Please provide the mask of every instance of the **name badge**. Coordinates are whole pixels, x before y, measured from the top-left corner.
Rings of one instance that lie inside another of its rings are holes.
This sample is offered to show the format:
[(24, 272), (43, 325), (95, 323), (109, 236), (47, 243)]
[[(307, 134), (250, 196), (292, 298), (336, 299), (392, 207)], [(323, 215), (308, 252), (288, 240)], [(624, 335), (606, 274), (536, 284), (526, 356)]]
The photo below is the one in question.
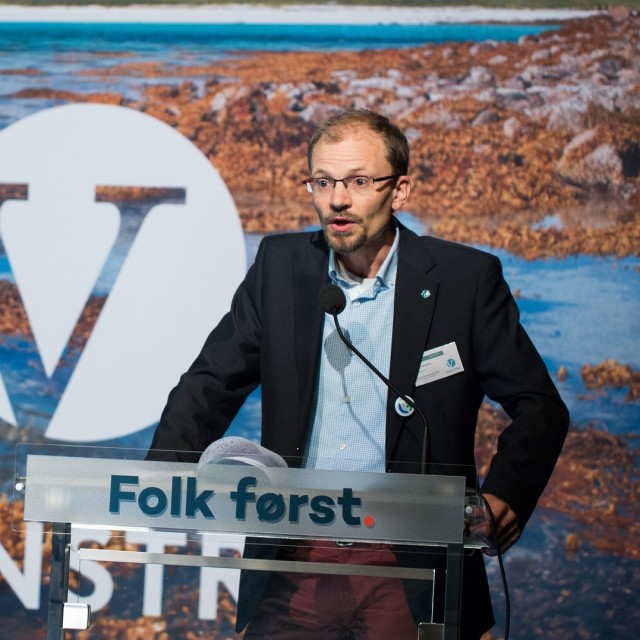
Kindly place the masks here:
[(452, 342), (444, 345), (424, 352), (422, 358), (415, 386), (419, 386), (463, 372), (464, 370), (455, 342)]

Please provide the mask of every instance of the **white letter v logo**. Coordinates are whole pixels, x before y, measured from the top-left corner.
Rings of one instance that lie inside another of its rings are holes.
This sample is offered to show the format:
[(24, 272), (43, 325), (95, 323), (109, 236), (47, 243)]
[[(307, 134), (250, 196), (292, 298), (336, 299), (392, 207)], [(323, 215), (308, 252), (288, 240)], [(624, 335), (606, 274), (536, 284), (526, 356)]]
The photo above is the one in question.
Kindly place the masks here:
[[(10, 263), (9, 268), (10, 280), (0, 280), (0, 374), (18, 426), (33, 428), (44, 433), (56, 410), (73, 374), (103, 307), (145, 219), (153, 208), (161, 204), (184, 204), (186, 191), (180, 188), (121, 187), (96, 187), (96, 202), (110, 202), (118, 208), (120, 219), (117, 235), (94, 286), (71, 332), (61, 355), (51, 375), (47, 375), (21, 295), (18, 282), (13, 282)], [(3, 202), (10, 200), (28, 200), (28, 186), (23, 184), (0, 184), (0, 214)], [(9, 257), (0, 233), (0, 258)], [(100, 293), (96, 288), (100, 282)]]

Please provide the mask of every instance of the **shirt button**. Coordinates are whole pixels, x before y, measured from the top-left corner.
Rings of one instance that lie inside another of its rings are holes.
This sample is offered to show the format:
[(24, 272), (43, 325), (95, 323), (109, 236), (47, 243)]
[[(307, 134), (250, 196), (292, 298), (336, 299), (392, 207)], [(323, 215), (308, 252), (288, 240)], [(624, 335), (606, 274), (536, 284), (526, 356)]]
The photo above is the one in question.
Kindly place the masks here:
[(343, 442), (339, 444), (339, 448), (341, 451), (346, 449), (347, 444)]
[(353, 302), (353, 305), (357, 307), (360, 306), (361, 302), (358, 300), (357, 300)]
[(349, 395), (345, 395), (343, 398), (343, 402), (348, 404), (349, 402), (350, 404), (350, 397)]

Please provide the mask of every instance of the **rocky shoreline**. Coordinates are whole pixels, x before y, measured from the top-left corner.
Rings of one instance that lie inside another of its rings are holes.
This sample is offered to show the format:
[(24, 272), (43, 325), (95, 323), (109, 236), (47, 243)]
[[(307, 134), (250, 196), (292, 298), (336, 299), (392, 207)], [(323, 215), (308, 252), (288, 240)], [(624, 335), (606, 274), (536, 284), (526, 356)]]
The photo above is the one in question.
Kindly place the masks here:
[[(535, 255), (606, 251), (618, 255), (637, 252), (640, 156), (640, 20), (630, 13), (623, 12), (568, 22), (561, 28), (513, 43), (484, 42), (358, 53), (263, 53), (220, 61), (205, 68), (184, 70), (209, 78), (200, 93), (193, 82), (148, 88), (142, 101), (131, 105), (169, 123), (195, 142), (219, 169), (236, 200), (246, 230), (264, 232), (295, 228), (315, 221), (299, 179), (307, 173), (304, 150), (311, 126), (338, 108), (357, 106), (382, 111), (398, 122), (411, 138), (414, 188), (409, 206), (416, 217), (434, 222), (438, 235), (471, 242), (496, 240), (517, 251), (517, 245), (508, 239), (550, 213), (560, 217), (563, 227), (555, 234), (541, 232), (529, 238)], [(164, 71), (156, 66), (146, 70), (160, 77)], [(115, 74), (126, 70), (127, 64), (112, 68)], [(629, 249), (623, 239), (631, 237)]]
[[(305, 145), (314, 124), (339, 108), (356, 106), (385, 112), (406, 131), (411, 141), (413, 189), (409, 211), (429, 225), (433, 234), (453, 240), (499, 247), (528, 258), (589, 254), (627, 256), (639, 254), (640, 223), (640, 18), (630, 10), (621, 9), (567, 22), (560, 27), (513, 42), (431, 44), (416, 48), (355, 52), (244, 52), (197, 67), (171, 62), (128, 63), (119, 55), (112, 66), (79, 74), (106, 79), (125, 76), (154, 79), (135, 101), (116, 93), (83, 94), (44, 88), (23, 89), (12, 96), (24, 100), (86, 101), (130, 106), (165, 121), (194, 142), (218, 169), (233, 194), (245, 231), (262, 233), (297, 229), (315, 223), (315, 216), (300, 180), (307, 175)], [(12, 69), (4, 73), (32, 75), (33, 70)], [(553, 226), (538, 226), (553, 215)], [(169, 81), (176, 77), (186, 78), (181, 84)]]

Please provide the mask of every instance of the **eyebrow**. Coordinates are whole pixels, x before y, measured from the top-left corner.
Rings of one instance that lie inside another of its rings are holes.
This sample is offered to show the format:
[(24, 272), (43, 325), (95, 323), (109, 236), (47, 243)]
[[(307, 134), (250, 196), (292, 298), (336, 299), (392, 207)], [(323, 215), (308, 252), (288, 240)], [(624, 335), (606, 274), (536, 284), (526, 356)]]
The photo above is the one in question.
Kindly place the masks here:
[[(344, 177), (361, 176), (369, 176), (370, 172), (362, 168), (357, 168), (348, 172)], [(316, 172), (313, 172), (313, 177), (329, 177), (333, 178), (333, 175), (327, 171), (321, 169)]]

